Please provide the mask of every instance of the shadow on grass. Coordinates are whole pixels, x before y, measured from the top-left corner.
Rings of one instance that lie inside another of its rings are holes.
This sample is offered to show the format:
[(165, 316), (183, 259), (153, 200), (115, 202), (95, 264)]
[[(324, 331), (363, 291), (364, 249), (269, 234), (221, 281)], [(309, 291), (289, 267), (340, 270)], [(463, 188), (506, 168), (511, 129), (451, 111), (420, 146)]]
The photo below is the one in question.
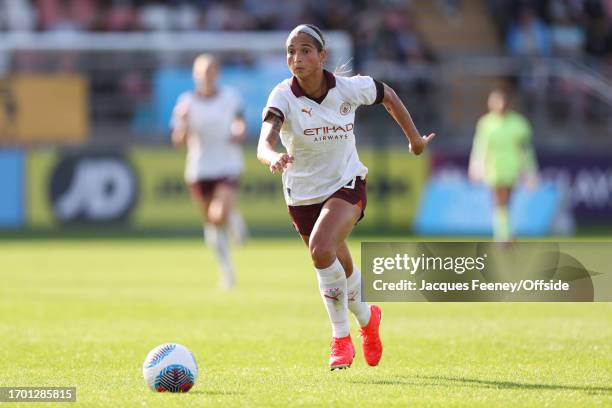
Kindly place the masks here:
[(399, 385), (422, 386), (447, 386), (445, 387), (458, 386), (483, 388), (506, 389), (529, 390), (531, 389), (538, 390), (580, 391), (583, 391), (589, 394), (612, 394), (612, 387), (597, 387), (570, 385), (532, 383), (524, 383), (508, 381), (485, 380), (479, 379), (460, 377), (436, 376), (418, 376), (414, 377), (400, 377), (403, 379), (377, 380), (361, 380), (351, 381), (355, 383), (374, 385)]
[(201, 390), (193, 390), (188, 392), (190, 393), (188, 394), (208, 395), (213, 396), (222, 396), (226, 395), (228, 396), (241, 395), (245, 395), (245, 393), (244, 392), (232, 391), (223, 391)]

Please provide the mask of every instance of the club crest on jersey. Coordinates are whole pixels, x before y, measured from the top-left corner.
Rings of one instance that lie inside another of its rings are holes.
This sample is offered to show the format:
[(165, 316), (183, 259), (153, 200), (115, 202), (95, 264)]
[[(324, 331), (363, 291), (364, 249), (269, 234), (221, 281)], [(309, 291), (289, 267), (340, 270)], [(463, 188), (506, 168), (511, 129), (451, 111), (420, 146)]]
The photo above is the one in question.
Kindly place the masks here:
[(340, 106), (339, 110), (341, 115), (346, 115), (350, 113), (351, 111), (351, 105), (347, 102), (343, 102)]
[(311, 114), (312, 108), (308, 109), (303, 108), (302, 107), (301, 112), (306, 113), (310, 116), (312, 116)]

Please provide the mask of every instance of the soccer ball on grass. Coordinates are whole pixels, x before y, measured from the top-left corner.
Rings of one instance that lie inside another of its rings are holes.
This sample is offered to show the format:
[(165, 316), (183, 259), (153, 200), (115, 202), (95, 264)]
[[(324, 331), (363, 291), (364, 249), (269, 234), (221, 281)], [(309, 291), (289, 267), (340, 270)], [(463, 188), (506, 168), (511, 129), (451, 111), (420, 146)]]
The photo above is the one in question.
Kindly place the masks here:
[(186, 392), (190, 390), (194, 384), (197, 377), (198, 371), (197, 363), (192, 353), (184, 346), (174, 343), (167, 343), (159, 346), (150, 351), (143, 364), (143, 373), (147, 386), (156, 392)]

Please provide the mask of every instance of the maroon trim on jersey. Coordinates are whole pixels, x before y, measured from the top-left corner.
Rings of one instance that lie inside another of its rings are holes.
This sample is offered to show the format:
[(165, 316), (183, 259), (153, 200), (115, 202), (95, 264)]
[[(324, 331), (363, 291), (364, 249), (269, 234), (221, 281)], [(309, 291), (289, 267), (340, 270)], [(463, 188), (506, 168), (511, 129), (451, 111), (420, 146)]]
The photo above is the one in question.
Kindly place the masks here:
[(384, 98), (384, 84), (379, 81), (375, 79), (374, 78), (374, 82), (376, 89), (376, 97), (374, 103), (373, 101), (373, 105), (382, 103), (382, 102)]
[(284, 123), (285, 119), (283, 112), (279, 109), (275, 107), (266, 107), (263, 113), (263, 117), (262, 121), (266, 120), (268, 116), (268, 114), (272, 114), (278, 117), (280, 117)]
[(336, 80), (334, 74), (326, 70), (323, 70), (323, 73), (326, 79), (327, 84), (327, 88), (325, 92), (321, 97), (317, 98), (313, 98), (307, 95), (300, 86), (296, 77), (294, 76), (292, 79), (291, 85), (290, 87), (294, 95), (298, 98), (304, 96), (314, 101), (320, 105), (327, 95), (330, 89), (334, 88), (336, 85)]

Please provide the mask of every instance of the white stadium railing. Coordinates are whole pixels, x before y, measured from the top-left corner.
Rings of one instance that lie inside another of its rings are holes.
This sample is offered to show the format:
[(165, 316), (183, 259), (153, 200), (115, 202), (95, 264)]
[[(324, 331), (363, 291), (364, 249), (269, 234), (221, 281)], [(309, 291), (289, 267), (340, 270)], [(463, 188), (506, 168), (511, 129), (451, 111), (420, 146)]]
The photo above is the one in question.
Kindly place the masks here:
[[(123, 33), (49, 32), (43, 33), (2, 33), (0, 41), (0, 74), (9, 70), (12, 51), (94, 51), (117, 52), (144, 51), (159, 53), (191, 52), (246, 52), (253, 53), (280, 52), (284, 51), (287, 32), (264, 32), (258, 31), (248, 32), (201, 32)], [(336, 66), (350, 62), (353, 51), (353, 44), (350, 36), (346, 32), (331, 31), (325, 33), (330, 66)]]

